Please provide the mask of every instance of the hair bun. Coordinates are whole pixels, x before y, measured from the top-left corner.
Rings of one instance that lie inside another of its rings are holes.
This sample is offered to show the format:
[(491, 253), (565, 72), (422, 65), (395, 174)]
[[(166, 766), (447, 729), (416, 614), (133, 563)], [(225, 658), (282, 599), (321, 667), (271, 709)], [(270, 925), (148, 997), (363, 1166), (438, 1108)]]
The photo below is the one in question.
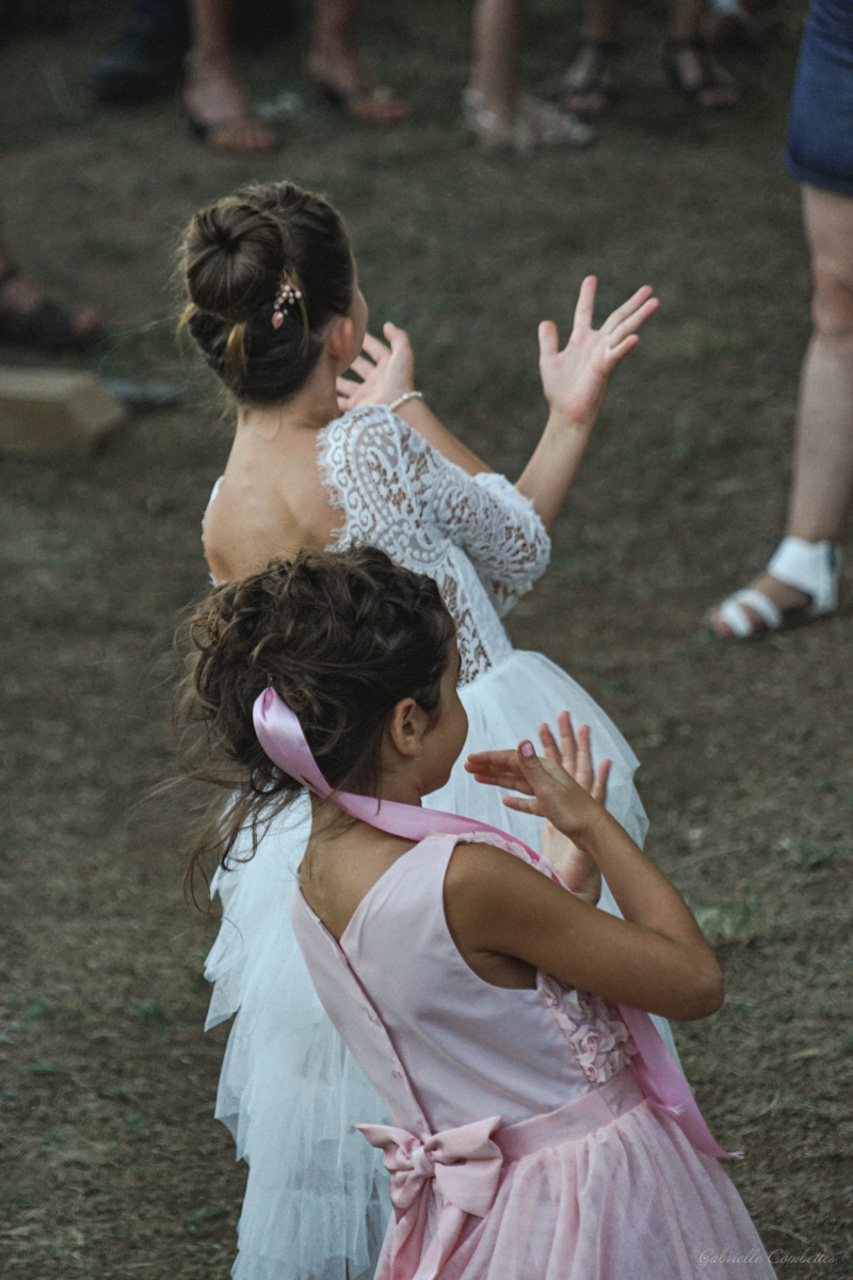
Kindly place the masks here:
[(187, 329), (207, 365), (242, 404), (282, 405), (304, 386), (321, 357), (330, 320), (350, 314), (355, 294), (355, 270), (349, 238), (339, 214), (323, 197), (314, 195), (289, 182), (273, 182), (244, 188), (195, 214), (181, 240), (179, 266), (185, 303), (178, 332)]
[(190, 299), (201, 310), (218, 316), (232, 323), (246, 321), (266, 302), (271, 307), (286, 264), (282, 228), (274, 218), (250, 203), (235, 201), (220, 203), (195, 214), (186, 242), (186, 281)]

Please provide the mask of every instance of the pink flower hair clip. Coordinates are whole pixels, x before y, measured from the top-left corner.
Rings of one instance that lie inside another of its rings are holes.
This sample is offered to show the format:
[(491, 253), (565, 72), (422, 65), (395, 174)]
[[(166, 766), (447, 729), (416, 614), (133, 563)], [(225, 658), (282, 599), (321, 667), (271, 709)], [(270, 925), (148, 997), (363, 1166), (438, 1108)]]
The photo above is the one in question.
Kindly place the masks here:
[(302, 292), (295, 286), (286, 269), (280, 283), (279, 288), (274, 300), (273, 307), (272, 325), (277, 330), (284, 321), (284, 312), (293, 304), (302, 298)]

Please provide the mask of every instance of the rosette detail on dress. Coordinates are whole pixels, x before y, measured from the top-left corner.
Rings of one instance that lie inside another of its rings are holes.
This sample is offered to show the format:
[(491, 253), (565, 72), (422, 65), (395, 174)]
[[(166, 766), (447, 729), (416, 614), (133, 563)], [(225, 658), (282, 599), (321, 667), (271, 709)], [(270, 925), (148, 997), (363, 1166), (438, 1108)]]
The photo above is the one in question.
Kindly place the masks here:
[(603, 1084), (618, 1074), (636, 1054), (637, 1050), (624, 1022), (608, 1008), (607, 1003), (602, 997), (567, 987), (540, 971), (537, 975), (537, 987), (542, 993), (571, 1048), (587, 1080), (594, 1084)]

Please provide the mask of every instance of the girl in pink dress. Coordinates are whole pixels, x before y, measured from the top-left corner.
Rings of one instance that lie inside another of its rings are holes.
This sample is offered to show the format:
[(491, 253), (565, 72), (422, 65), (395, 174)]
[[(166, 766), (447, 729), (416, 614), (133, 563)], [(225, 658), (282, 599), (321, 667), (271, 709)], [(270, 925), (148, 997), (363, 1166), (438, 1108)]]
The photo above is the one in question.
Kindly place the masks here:
[[(394, 1123), (362, 1126), (365, 1140), (384, 1152), (394, 1210), (377, 1271), (380, 1280), (742, 1280), (744, 1262), (759, 1280), (774, 1274), (743, 1204), (715, 1157), (723, 1154), (647, 1014), (685, 1020), (709, 1016), (722, 1002), (722, 974), (686, 903), (603, 806), (608, 762), (592, 770), (588, 735), (561, 718), (561, 749), (543, 727), (544, 760), (524, 741), (518, 751), (480, 752), (466, 766), (478, 780), (515, 789), (506, 805), (546, 819), (549, 860), (482, 822), (420, 807), (423, 797), (443, 787), (467, 737), (467, 718), (456, 688), (460, 665), (455, 625), (432, 579), (395, 565), (384, 552), (368, 547), (336, 553), (307, 552), (216, 590), (191, 621), (194, 658), (188, 693), (207, 746), (233, 765), (226, 784), (237, 787), (223, 821), (200, 839), (195, 853), (225, 856), (247, 822), (263, 825), (309, 787), (313, 824), (292, 897), (292, 925), (323, 1006), (388, 1108)], [(594, 906), (603, 872), (625, 918), (620, 919)]]

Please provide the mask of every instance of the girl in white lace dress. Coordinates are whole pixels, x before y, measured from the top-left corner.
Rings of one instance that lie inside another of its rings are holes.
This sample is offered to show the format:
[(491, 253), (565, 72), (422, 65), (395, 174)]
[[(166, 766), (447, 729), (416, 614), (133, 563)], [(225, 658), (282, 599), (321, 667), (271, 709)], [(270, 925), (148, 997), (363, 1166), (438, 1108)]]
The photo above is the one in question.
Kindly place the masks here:
[[(458, 627), (462, 697), (469, 719), (468, 753), (532, 735), (558, 705), (590, 728), (599, 759), (612, 760), (607, 807), (640, 843), (647, 824), (632, 778), (638, 760), (611, 721), (567, 674), (540, 654), (514, 651), (500, 621), (548, 565), (550, 527), (578, 468), (613, 368), (638, 343), (637, 331), (658, 304), (643, 287), (596, 331), (592, 327), (595, 279), (583, 281), (570, 342), (561, 350), (553, 323), (540, 325), (540, 366), (549, 415), (544, 432), (516, 486), (492, 471), (441, 426), (414, 387), (412, 353), (404, 332), (386, 324), (386, 345), (366, 333), (367, 313), (344, 225), (327, 202), (285, 182), (247, 189), (195, 215), (185, 236), (186, 325), (207, 362), (237, 397), (238, 413), (235, 441), (204, 518), (204, 545), (212, 576), (218, 581), (235, 579), (301, 547), (340, 548), (357, 543), (378, 545), (402, 565), (434, 577)], [(238, 1014), (230, 1035), (217, 1098), (217, 1114), (231, 1129), (250, 1171), (240, 1222), (235, 1280), (358, 1280), (371, 1274), (387, 1215), (381, 1162), (352, 1129), (352, 1123), (383, 1119), (383, 1105), (325, 1018), (293, 938), (286, 908), (311, 821), (306, 800), (255, 838), (247, 828), (214, 880), (224, 918), (206, 970), (214, 986), (208, 1026)], [(447, 786), (428, 798), (431, 805), (509, 828), (529, 843), (538, 843), (537, 823), (503, 808), (499, 797), (457, 766)]]

